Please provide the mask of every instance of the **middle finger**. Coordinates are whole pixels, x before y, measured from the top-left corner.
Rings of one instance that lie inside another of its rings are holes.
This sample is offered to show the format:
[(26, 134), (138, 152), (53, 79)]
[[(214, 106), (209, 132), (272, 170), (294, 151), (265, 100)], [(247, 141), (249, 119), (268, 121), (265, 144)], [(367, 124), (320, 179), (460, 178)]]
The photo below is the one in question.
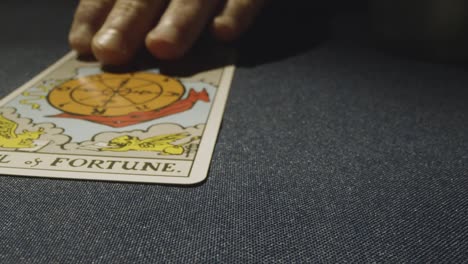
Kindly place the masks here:
[(174, 59), (180, 57), (191, 47), (202, 31), (218, 6), (220, 0), (172, 0), (167, 9), (155, 28), (150, 32), (146, 38), (146, 45), (150, 52), (155, 56), (162, 59)]
[(97, 59), (106, 64), (122, 64), (128, 62), (143, 42), (146, 34), (152, 26), (156, 18), (159, 18), (166, 6), (167, 0), (117, 0), (115, 4), (102, 27), (93, 39), (92, 46), (93, 52)]

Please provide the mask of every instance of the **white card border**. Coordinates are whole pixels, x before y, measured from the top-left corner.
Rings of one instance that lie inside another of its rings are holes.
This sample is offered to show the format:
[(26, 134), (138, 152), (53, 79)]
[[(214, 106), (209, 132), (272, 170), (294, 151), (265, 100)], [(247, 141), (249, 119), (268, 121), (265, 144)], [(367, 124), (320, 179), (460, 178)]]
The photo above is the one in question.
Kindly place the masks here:
[[(68, 180), (72, 179), (81, 180), (104, 181), (145, 183), (160, 184), (170, 184), (191, 185), (199, 183), (203, 181), (207, 178), (210, 165), (222, 120), (227, 100), (235, 69), (235, 65), (226, 65), (223, 69), (221, 80), (208, 116), (199, 147), (195, 157), (188, 177), (174, 176), (137, 176), (118, 174), (112, 175), (90, 172), (77, 171), (74, 175), (68, 172), (66, 177), (63, 176), (64, 171), (56, 170), (49, 170), (45, 171), (23, 168), (14, 168), (0, 167), (1, 171), (0, 175), (9, 176), (53, 178)], [(0, 101), (0, 107), (6, 104), (13, 99), (21, 94), (24, 90), (29, 88), (36, 84), (49, 74), (53, 72), (66, 62), (77, 57), (77, 53), (74, 50), (65, 55), (46, 69), (18, 88), (11, 92)], [(102, 158), (106, 156), (95, 156), (98, 158)]]

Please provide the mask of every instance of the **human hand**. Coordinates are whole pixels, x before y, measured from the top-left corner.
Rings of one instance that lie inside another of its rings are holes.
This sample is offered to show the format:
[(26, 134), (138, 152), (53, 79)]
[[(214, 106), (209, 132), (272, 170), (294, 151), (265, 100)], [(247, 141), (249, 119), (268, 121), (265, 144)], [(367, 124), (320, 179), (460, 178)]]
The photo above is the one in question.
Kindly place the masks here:
[(160, 59), (177, 59), (186, 53), (197, 39), (206, 26), (210, 27), (215, 37), (223, 41), (231, 41), (240, 36), (250, 25), (267, 0), (81, 0), (76, 11), (69, 36), (69, 41), (72, 48), (81, 54), (93, 54), (102, 63), (115, 65), (127, 63), (144, 43), (148, 50), (156, 57)]

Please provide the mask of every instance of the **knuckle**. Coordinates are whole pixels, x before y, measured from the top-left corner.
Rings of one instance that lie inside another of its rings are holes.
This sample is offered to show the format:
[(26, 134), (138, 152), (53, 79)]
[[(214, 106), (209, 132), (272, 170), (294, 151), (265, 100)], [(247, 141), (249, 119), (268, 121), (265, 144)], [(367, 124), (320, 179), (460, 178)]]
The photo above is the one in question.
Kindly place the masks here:
[(116, 8), (118, 9), (118, 12), (127, 13), (131, 13), (129, 14), (136, 13), (141, 13), (145, 11), (149, 8), (150, 4), (150, 0), (124, 0), (117, 2)]
[(82, 0), (79, 5), (75, 14), (75, 19), (79, 21), (88, 21), (100, 16), (100, 14), (104, 13), (111, 8), (112, 4), (112, 1), (108, 0), (95, 1), (91, 0)]
[(256, 5), (256, 1), (248, 0), (236, 0), (235, 3), (240, 10), (248, 10), (254, 8)]
[(98, 0), (100, 1), (92, 0), (82, 0), (79, 5), (78, 10), (79, 11), (86, 13), (89, 12), (94, 12), (106, 9), (110, 6), (111, 6), (113, 1), (109, 0)]
[(205, 4), (211, 5), (216, 3), (220, 1), (218, 0), (198, 0), (198, 2), (202, 5), (207, 5)]
[(214, 5), (214, 4), (219, 2), (221, 0), (179, 0), (178, 3), (180, 7), (192, 8), (195, 7), (205, 7)]

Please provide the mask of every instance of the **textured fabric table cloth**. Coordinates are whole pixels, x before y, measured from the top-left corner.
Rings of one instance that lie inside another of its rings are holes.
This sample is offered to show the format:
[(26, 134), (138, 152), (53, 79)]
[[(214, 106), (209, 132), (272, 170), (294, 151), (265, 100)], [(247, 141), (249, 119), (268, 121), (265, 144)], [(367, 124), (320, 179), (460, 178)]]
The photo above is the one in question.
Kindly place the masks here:
[[(359, 14), (350, 12), (329, 18), (324, 13), (307, 10), (296, 11), (292, 9), (281, 10), (285, 16), (267, 17), (244, 40), (236, 44), (240, 51), (240, 58), (207, 181), (196, 186), (188, 187), (0, 176), (0, 263), (195, 263), (246, 262), (277, 263), (326, 262), (468, 262), (468, 77), (466, 65), (454, 65), (421, 61), (390, 54), (377, 48)], [(0, 6), (0, 94), (4, 96), (34, 76), (68, 51), (67, 33), (75, 3), (64, 1), (1, 1)]]

